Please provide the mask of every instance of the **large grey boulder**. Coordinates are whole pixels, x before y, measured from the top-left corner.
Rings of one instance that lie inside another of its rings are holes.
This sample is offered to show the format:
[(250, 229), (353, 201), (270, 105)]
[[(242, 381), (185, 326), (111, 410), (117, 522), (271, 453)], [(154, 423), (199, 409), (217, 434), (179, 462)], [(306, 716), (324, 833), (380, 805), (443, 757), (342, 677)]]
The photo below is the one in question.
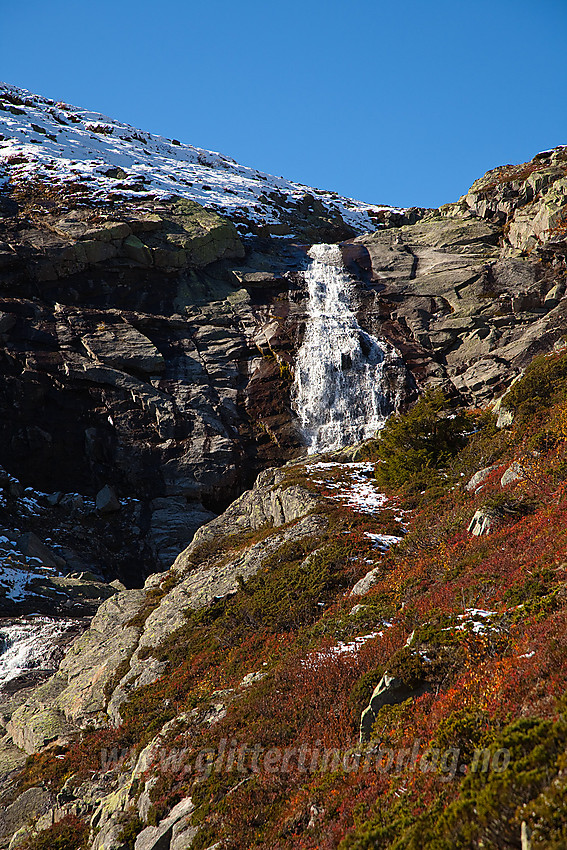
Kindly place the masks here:
[(378, 580), (380, 573), (380, 568), (376, 567), (371, 570), (364, 576), (356, 582), (350, 592), (349, 596), (362, 596), (366, 594), (376, 582)]
[(14, 744), (20, 749), (29, 754), (37, 752), (50, 743), (60, 738), (64, 738), (73, 731), (73, 724), (67, 720), (64, 713), (54, 704), (45, 704), (41, 701), (37, 702), (33, 699), (29, 702), (18, 708), (6, 725), (6, 729)]
[(0, 775), (4, 775), (9, 773), (13, 770), (23, 767), (27, 758), (23, 751), (14, 744), (10, 736), (7, 734), (0, 738)]
[(22, 828), (27, 826), (49, 809), (51, 795), (47, 790), (41, 787), (33, 787), (26, 790), (11, 804), (0, 808), (0, 842), (4, 843)]
[(28, 532), (15, 536), (20, 550), (27, 558), (35, 559), (45, 566), (50, 567), (56, 567), (60, 568), (65, 566), (65, 560), (57, 555), (47, 546), (32, 532)]
[(92, 845), (90, 845), (90, 850), (131, 850), (132, 845), (121, 838), (125, 826), (127, 822), (126, 818), (122, 817), (117, 817), (107, 822), (95, 836)]
[(189, 822), (190, 817), (195, 808), (191, 798), (185, 798), (175, 806), (167, 817), (163, 819), (155, 826), (149, 826), (138, 835), (135, 842), (135, 850), (180, 850), (188, 848), (197, 831), (196, 827), (191, 829)]
[(107, 484), (97, 493), (95, 503), (97, 511), (102, 514), (117, 512), (121, 509), (121, 505), (113, 488)]
[(465, 486), (465, 489), (469, 492), (475, 492), (482, 487), (483, 484), (490, 475), (497, 467), (497, 465), (491, 465), (491, 466), (480, 469), (472, 476)]

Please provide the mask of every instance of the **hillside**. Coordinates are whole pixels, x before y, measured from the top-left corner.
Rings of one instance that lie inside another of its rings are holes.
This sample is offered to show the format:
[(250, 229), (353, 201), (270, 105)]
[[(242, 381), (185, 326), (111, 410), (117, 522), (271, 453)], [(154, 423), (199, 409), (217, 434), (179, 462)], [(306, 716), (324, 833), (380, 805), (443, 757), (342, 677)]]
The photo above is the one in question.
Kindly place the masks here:
[(565, 847), (566, 626), (567, 196), (567, 147), (544, 152), (525, 164), (488, 171), (459, 201), (434, 210), (371, 207), (242, 167), (225, 157), (154, 136), (96, 114), (0, 86), (0, 412), (0, 639), (0, 788), (0, 847), (28, 850), (211, 850), (215, 848), (417, 849)]
[(1, 87), (3, 137), (0, 141), (1, 154), (18, 180), (30, 179), (59, 184), (63, 191), (96, 202), (125, 199), (154, 201), (174, 195), (189, 199), (230, 218), (236, 223), (240, 233), (255, 233), (259, 235), (298, 236), (309, 226), (309, 219), (325, 223), (330, 237), (333, 229), (352, 234), (369, 229), (390, 207), (369, 205), (328, 192), (288, 181), (238, 164), (231, 158), (142, 131), (99, 114), (37, 96), (4, 83)]

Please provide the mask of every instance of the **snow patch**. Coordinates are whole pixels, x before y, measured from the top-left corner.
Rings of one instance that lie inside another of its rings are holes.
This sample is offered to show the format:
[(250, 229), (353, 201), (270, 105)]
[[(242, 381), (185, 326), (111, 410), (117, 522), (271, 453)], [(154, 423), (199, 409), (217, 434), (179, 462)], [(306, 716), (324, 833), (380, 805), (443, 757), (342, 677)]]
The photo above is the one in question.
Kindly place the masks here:
[(392, 546), (400, 542), (403, 538), (399, 536), (375, 533), (365, 532), (365, 536), (371, 539), (374, 546), (382, 551), (386, 551)]
[(323, 203), (330, 214), (339, 213), (345, 222), (359, 232), (376, 230), (376, 214), (393, 207), (367, 204), (270, 175), (239, 164), (230, 157), (145, 132), (102, 115), (46, 99), (10, 85), (0, 84), (0, 169), (19, 180), (30, 178), (70, 185), (78, 183), (87, 184), (90, 198), (107, 202), (108, 197), (134, 199), (179, 196), (190, 199), (231, 218), (262, 224), (280, 224), (278, 205), (295, 207), (304, 202), (306, 194)]
[(385, 494), (378, 491), (373, 478), (367, 477), (374, 474), (374, 464), (367, 462), (353, 462), (340, 464), (336, 462), (317, 462), (306, 465), (306, 469), (309, 474), (313, 471), (337, 470), (344, 471), (348, 482), (336, 482), (331, 479), (319, 478), (312, 478), (313, 482), (324, 486), (328, 489), (336, 489), (338, 493), (330, 495), (330, 498), (340, 501), (352, 509), (363, 513), (374, 514), (384, 507), (388, 500)]

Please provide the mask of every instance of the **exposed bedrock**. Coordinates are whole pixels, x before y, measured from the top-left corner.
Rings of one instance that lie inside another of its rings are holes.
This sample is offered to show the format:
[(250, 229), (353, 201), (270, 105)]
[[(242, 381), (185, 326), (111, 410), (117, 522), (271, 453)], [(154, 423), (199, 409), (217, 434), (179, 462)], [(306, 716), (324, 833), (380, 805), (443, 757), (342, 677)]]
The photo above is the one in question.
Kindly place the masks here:
[[(26, 201), (17, 202), (5, 198), (0, 251), (3, 267), (0, 283), (0, 463), (25, 486), (52, 496), (52, 523), (69, 520), (57, 495), (72, 493), (97, 502), (89, 521), (97, 523), (97, 541), (82, 539), (83, 515), (77, 505), (75, 544), (80, 568), (96, 568), (107, 579), (118, 577), (130, 585), (140, 584), (147, 573), (168, 567), (196, 530), (240, 494), (265, 466), (291, 458), (303, 449), (289, 401), (298, 308), (288, 296), (305, 253), (256, 239), (245, 247), (230, 221), (187, 201), (174, 201), (147, 209), (132, 204), (102, 214), (99, 208), (52, 212), (48, 202), (37, 198), (33, 222), (24, 217)], [(98, 505), (107, 486), (115, 495)], [(134, 251), (135, 239), (143, 242), (145, 254)]]
[(454, 387), (468, 403), (485, 404), (501, 393), (537, 352), (548, 351), (563, 337), (567, 313), (566, 289), (567, 221), (567, 149), (560, 148), (540, 155), (522, 166), (508, 166), (486, 173), (457, 204), (448, 204), (438, 210), (420, 211), (421, 218), (410, 225), (407, 220), (344, 244), (343, 249), (346, 264), (367, 282), (367, 291), (360, 300), (368, 325), (376, 328), (398, 348), (419, 384), (431, 380)]

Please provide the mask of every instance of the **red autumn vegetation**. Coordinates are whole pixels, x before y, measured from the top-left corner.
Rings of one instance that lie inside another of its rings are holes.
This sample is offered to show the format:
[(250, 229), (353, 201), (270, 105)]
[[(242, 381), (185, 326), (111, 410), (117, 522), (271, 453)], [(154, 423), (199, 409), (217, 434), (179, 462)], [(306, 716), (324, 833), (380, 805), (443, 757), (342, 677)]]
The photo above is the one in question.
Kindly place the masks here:
[[(330, 524), (326, 534), (279, 552), (265, 571), (244, 583), (236, 596), (188, 616), (186, 625), (155, 652), (168, 666), (162, 678), (132, 694), (121, 729), (88, 732), (55, 762), (48, 753), (31, 758), (21, 781), (34, 784), (39, 768), (54, 785), (98, 768), (88, 754), (122, 741), (140, 750), (171, 718), (182, 717), (162, 738), (149, 822), (157, 823), (183, 797), (191, 795), (196, 805), (194, 824), (201, 826), (192, 847), (201, 850), (221, 840), (226, 848), (315, 850), (519, 848), (522, 821), (531, 829), (533, 846), (554, 850), (566, 846), (567, 636), (567, 354), (536, 360), (507, 398), (515, 420), (508, 432), (498, 431), (490, 414), (476, 415), (472, 436), (438, 455), (437, 461), (396, 483), (394, 464), (389, 504), (369, 517), (334, 499), (336, 488), (318, 489)], [(403, 701), (380, 708), (374, 726), (374, 743), (400, 750), (459, 750), (453, 776), (438, 767), (383, 771), (355, 769), (360, 716), (383, 672), (392, 671), (412, 692)], [(232, 771), (195, 772), (195, 760), (202, 749), (218, 752), (222, 741), (268, 748), (335, 748), (351, 756), (333, 770), (302, 769), (295, 757), (284, 771), (255, 770), (249, 752)], [(385, 555), (375, 548), (366, 533), (396, 533), (395, 513), (402, 509), (409, 533)], [(476, 750), (509, 753), (506, 770), (471, 768)], [(490, 535), (475, 537), (467, 529), (476, 510), (489, 511), (493, 524)], [(365, 597), (349, 597), (348, 591), (358, 579), (377, 566), (377, 580)], [(464, 486), (477, 469), (493, 466), (493, 470), (472, 493)], [(499, 479), (515, 460), (519, 477), (503, 488)], [(340, 482), (345, 471), (339, 466), (326, 472), (328, 485)], [(365, 448), (371, 462), (380, 456), (379, 440)], [(290, 472), (296, 482), (314, 474), (301, 466)], [(262, 674), (246, 687), (238, 684), (251, 671)], [(211, 705), (225, 703), (226, 713), (211, 714)]]

